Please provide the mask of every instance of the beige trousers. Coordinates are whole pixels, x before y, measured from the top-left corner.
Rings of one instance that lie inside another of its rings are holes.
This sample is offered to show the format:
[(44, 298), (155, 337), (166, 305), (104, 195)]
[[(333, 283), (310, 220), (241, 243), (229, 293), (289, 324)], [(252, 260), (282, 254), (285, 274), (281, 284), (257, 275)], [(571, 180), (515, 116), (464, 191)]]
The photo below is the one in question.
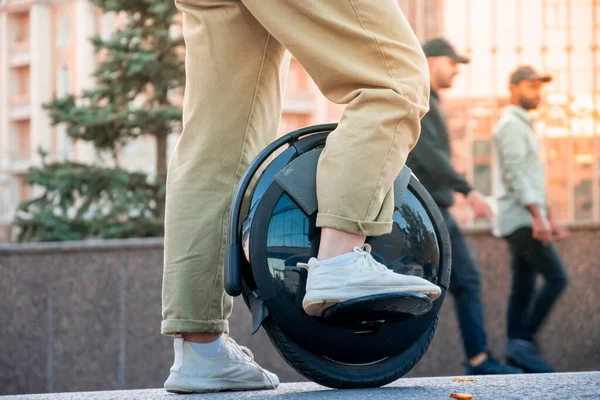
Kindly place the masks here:
[(183, 32), (186, 43), (186, 85), (183, 110), (183, 131), (170, 161), (167, 178), (162, 334), (184, 332), (227, 332), (233, 299), (224, 292), (223, 265), (229, 206), (235, 186), (248, 165), (260, 150), (275, 139), (282, 106), (282, 65), (286, 48), (301, 63), (326, 97), (333, 102), (347, 105), (336, 130), (330, 134), (318, 166), (317, 191), (319, 206), (317, 225), (372, 236), (391, 232), (393, 207), (392, 184), (419, 136), (421, 117), (428, 111), (429, 77), (425, 57), (416, 37), (395, 0), (176, 0), (176, 5), (183, 13)]

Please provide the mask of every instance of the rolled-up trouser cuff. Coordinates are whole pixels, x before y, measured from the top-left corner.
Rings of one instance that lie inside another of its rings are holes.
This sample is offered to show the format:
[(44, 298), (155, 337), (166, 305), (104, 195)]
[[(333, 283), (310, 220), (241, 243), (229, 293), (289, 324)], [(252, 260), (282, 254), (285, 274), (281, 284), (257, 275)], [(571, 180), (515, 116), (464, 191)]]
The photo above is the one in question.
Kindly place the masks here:
[(229, 325), (227, 320), (218, 320), (204, 321), (198, 320), (176, 319), (170, 319), (166, 320), (163, 320), (161, 324), (161, 333), (164, 335), (172, 335), (178, 333), (196, 332), (219, 333), (229, 333)]
[(317, 217), (316, 226), (320, 228), (326, 227), (360, 235), (373, 236), (378, 236), (389, 233), (392, 231), (393, 220), (383, 222), (371, 221), (360, 221), (325, 213), (318, 213)]

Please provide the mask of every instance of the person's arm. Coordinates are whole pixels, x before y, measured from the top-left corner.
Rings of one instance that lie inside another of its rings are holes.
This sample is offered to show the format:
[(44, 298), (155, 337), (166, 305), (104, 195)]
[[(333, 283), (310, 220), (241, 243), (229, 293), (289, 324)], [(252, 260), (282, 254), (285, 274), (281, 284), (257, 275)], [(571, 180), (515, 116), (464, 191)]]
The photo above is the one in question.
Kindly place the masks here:
[(434, 138), (437, 133), (434, 125), (430, 118), (426, 115), (421, 121), (421, 133), (417, 144), (411, 152), (414, 161), (432, 177), (438, 185), (450, 188), (466, 196), (473, 190), (472, 186), (459, 174), (456, 171), (452, 165), (450, 159), (444, 152), (437, 148)]
[(524, 206), (526, 207), (526, 208), (532, 216), (534, 218), (538, 218), (542, 216), (541, 209), (538, 203), (530, 203)]

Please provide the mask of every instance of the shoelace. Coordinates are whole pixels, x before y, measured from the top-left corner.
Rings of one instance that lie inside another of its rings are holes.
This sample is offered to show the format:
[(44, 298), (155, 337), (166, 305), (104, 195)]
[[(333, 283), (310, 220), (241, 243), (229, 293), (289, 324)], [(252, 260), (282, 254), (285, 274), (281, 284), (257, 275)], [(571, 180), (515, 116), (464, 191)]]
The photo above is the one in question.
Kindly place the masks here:
[(254, 356), (250, 349), (244, 346), (240, 346), (236, 341), (231, 338), (228, 338), (228, 342), (232, 345), (231, 346), (239, 356), (241, 356), (243, 360), (248, 362), (252, 364), (261, 371), (262, 374), (267, 377), (267, 378), (271, 384), (271, 386), (275, 387), (275, 385), (269, 374), (259, 365), (254, 361)]
[(368, 264), (371, 266), (378, 272), (386, 274), (387, 273), (393, 273), (393, 271), (386, 266), (378, 262), (370, 255), (371, 251), (371, 247), (369, 244), (365, 244), (363, 249), (355, 246), (354, 251), (360, 254), (360, 257), (364, 257)]
[(236, 341), (231, 338), (228, 338), (229, 343), (233, 346), (230, 346), (240, 355), (242, 359), (248, 362), (254, 362), (254, 358), (253, 354), (250, 349), (244, 346), (240, 346)]

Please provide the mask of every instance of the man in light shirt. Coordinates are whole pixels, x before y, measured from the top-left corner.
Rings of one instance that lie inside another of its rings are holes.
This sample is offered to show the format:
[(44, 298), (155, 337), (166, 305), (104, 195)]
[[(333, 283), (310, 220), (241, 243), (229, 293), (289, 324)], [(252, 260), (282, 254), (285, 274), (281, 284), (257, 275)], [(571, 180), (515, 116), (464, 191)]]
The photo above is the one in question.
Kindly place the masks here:
[(421, 121), (421, 134), (416, 146), (409, 155), (406, 164), (432, 196), (444, 217), (451, 243), (452, 257), (452, 267), (449, 291), (454, 298), (465, 356), (465, 375), (512, 374), (522, 373), (521, 369), (502, 364), (493, 357), (488, 347), (484, 316), (484, 306), (481, 297), (481, 279), (480, 266), (473, 254), (463, 231), (450, 212), (457, 192), (463, 195), (477, 218), (492, 215), (492, 211), (484, 195), (477, 190), (458, 173), (452, 164), (450, 140), (446, 119), (440, 101), (440, 91), (452, 87), (455, 77), (459, 72), (459, 65), (471, 62), (468, 58), (458, 54), (450, 42), (443, 38), (432, 38), (422, 45), (428, 62), (431, 94), (429, 100), (429, 111)]
[[(551, 80), (550, 76), (539, 75), (531, 66), (521, 66), (510, 75), (510, 87), (511, 100), (494, 130), (493, 143), (497, 166), (494, 177), (497, 197), (497, 214), (495, 220), (494, 234), (507, 240), (511, 254), (512, 285), (508, 308), (507, 325), (508, 342), (506, 348), (506, 359), (529, 372), (553, 372), (554, 368), (541, 357), (535, 341), (536, 335), (567, 285), (567, 273), (552, 241), (564, 239), (568, 234), (567, 230), (558, 224), (551, 210), (546, 193), (546, 176), (544, 166), (539, 158), (541, 145), (533, 130), (533, 119), (528, 112), (539, 107), (543, 85)], [(540, 289), (536, 288), (536, 280), (538, 272), (544, 279), (545, 283)]]

